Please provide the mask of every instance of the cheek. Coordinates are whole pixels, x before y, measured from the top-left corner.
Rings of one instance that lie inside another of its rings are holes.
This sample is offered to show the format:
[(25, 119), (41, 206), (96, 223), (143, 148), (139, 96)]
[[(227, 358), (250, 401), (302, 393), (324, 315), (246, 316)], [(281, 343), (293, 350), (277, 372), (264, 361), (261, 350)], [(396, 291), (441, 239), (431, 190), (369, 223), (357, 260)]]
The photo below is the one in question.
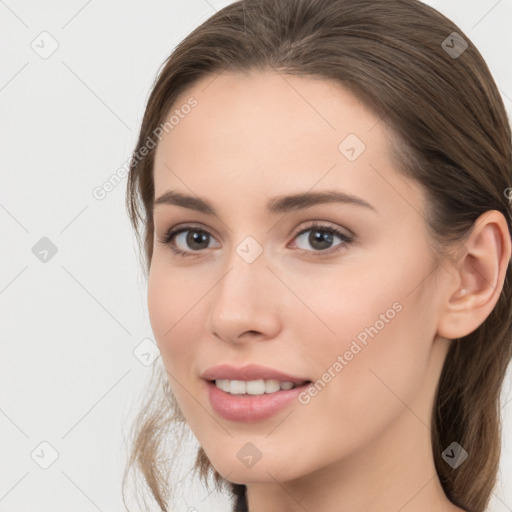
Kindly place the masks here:
[(190, 397), (199, 394), (197, 376), (194, 372), (198, 348), (194, 340), (200, 339), (203, 322), (197, 316), (200, 312), (201, 303), (197, 304), (205, 293), (199, 293), (197, 287), (191, 287), (181, 278), (171, 272), (157, 272), (157, 266), (150, 273), (148, 284), (148, 309), (151, 325), (172, 392), (183, 415), (194, 432), (200, 432), (200, 421), (204, 419), (202, 411)]
[(156, 262), (151, 268), (148, 283), (148, 312), (153, 333), (164, 363), (167, 370), (175, 374), (185, 368), (191, 369), (191, 365), (185, 364), (189, 362), (194, 354), (194, 347), (190, 340), (199, 338), (202, 323), (194, 319), (200, 309), (201, 298), (205, 294), (197, 287), (188, 285), (183, 277), (172, 271), (161, 269)]
[[(419, 286), (412, 294), (413, 283), (422, 273), (423, 268), (411, 268), (409, 263), (409, 269), (401, 267), (394, 277), (390, 268), (387, 276), (382, 275), (379, 282), (376, 275), (356, 280), (346, 279), (342, 286), (328, 288), (325, 293), (310, 298), (312, 309), (323, 312), (322, 319), (336, 334), (316, 341), (303, 356), (316, 363), (317, 393), (305, 407), (311, 407), (309, 415), (325, 418), (326, 427), (343, 432), (349, 447), (363, 443), (376, 434), (392, 421), (414, 397), (423, 384), (428, 367), (432, 340), (435, 334), (433, 330), (428, 292)], [(314, 339), (314, 332), (308, 334)], [(304, 395), (304, 403), (309, 398)]]

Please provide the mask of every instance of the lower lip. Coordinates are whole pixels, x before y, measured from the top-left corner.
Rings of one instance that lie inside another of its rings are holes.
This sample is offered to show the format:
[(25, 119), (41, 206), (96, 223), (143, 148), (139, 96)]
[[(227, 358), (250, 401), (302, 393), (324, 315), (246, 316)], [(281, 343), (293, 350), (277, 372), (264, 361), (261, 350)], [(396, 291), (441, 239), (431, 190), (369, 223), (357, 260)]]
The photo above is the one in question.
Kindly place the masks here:
[(254, 422), (264, 420), (272, 416), (292, 403), (298, 396), (310, 383), (288, 390), (282, 390), (277, 392), (260, 395), (232, 395), (220, 389), (212, 382), (205, 381), (208, 391), (210, 403), (215, 412), (227, 420), (243, 422)]

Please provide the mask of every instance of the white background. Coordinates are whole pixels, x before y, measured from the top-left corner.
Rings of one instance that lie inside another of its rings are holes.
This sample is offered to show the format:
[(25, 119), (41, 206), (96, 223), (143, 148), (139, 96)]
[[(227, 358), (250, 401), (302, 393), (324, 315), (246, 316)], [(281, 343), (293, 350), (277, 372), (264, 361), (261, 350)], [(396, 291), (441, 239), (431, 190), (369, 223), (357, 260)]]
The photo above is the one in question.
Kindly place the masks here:
[[(70, 1), (0, 0), (0, 46), (1, 50), (0, 87), (2, 148), (1, 153), (0, 221), (2, 241), (0, 287), (1, 327), (0, 390), (0, 512), (124, 511), (119, 490), (125, 458), (123, 439), (150, 371), (132, 353), (143, 339), (152, 337), (146, 306), (145, 285), (137, 258), (134, 240), (124, 204), (126, 179), (100, 202), (91, 193), (129, 159), (137, 138), (147, 96), (160, 65), (184, 36), (228, 2), (199, 0), (193, 1)], [(427, 1), (456, 22), (482, 52), (501, 90), (510, 117), (512, 110), (512, 0)], [(491, 508), (496, 512), (512, 511), (512, 488), (503, 484), (512, 481), (512, 403), (505, 407), (504, 440), (500, 480)], [(229, 510), (227, 502), (199, 488), (195, 493), (185, 490), (179, 511), (193, 505), (198, 511)], [(59, 43), (56, 52), (44, 60), (30, 46), (45, 30)], [(32, 253), (32, 248), (42, 237), (48, 237), (59, 251), (45, 264)], [(30, 456), (35, 449), (42, 463), (51, 456), (51, 449), (39, 446), (46, 440), (60, 455), (48, 469), (42, 469)], [(502, 403), (510, 399), (508, 378)]]

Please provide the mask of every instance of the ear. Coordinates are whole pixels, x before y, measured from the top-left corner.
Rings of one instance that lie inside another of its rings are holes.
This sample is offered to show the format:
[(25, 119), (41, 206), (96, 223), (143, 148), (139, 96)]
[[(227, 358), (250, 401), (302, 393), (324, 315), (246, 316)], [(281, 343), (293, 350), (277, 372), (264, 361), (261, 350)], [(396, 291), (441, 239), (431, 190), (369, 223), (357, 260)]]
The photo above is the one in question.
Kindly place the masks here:
[(498, 300), (502, 290), (508, 265), (511, 260), (511, 237), (505, 217), (496, 210), (490, 210), (481, 215), (475, 222), (470, 235), (465, 242), (457, 260), (453, 262), (452, 270), (455, 278), (448, 289), (444, 303), (440, 304), (441, 308), (437, 334), (442, 337), (449, 339), (456, 339), (467, 335), (476, 330), (486, 319), (492, 311)]

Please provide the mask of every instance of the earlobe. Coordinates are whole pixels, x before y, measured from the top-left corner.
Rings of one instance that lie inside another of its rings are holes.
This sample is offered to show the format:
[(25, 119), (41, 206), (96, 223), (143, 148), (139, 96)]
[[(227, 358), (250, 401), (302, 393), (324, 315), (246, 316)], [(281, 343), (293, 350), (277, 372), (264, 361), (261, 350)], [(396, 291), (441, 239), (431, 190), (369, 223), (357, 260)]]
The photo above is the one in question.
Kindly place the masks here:
[(493, 210), (484, 213), (476, 220), (470, 235), (464, 244), (465, 251), (461, 257), (453, 264), (457, 275), (457, 286), (448, 290), (439, 320), (438, 335), (448, 339), (454, 339), (464, 337), (477, 329), (487, 318), (495, 306), (502, 291), (506, 273), (511, 257), (511, 237), (506, 220), (500, 212)]

